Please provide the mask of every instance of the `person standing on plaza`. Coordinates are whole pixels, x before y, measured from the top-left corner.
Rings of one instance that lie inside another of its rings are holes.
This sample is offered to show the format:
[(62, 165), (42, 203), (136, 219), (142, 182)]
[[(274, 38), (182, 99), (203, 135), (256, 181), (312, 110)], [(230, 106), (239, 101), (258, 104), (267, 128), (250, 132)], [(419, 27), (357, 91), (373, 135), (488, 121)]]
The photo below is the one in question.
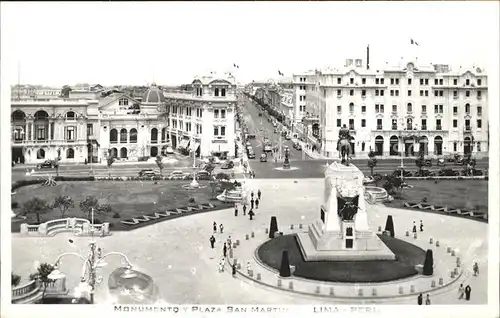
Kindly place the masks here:
[(211, 245), (211, 248), (214, 249), (215, 241), (216, 241), (214, 236), (212, 235), (209, 240)]
[(458, 299), (463, 299), (465, 291), (465, 290), (463, 286), (463, 284), (460, 284), (459, 290), (458, 291), (458, 295), (459, 293)]
[(227, 240), (228, 248), (231, 249), (232, 249), (232, 240), (230, 235)]
[(425, 305), (431, 305), (431, 302), (429, 294), (426, 295)]
[(258, 209), (259, 205), (259, 201), (258, 197), (255, 201), (255, 208)]
[(423, 232), (423, 223), (421, 219), (420, 222), (420, 231)]
[(420, 293), (417, 299), (417, 301), (418, 305), (422, 305), (423, 303), (423, 295)]
[(217, 232), (217, 223), (215, 222), (213, 222), (213, 231), (215, 235)]
[(236, 263), (237, 262), (233, 262), (232, 269), (232, 276), (235, 277), (236, 277), (237, 268)]
[(251, 220), (253, 220), (253, 216), (256, 214), (253, 212), (253, 209), (250, 209), (249, 213), (248, 213), (250, 221)]
[(251, 194), (251, 198), (253, 201), (254, 195), (254, 193), (252, 189)]
[(234, 213), (234, 214), (237, 218), (238, 214), (238, 209), (237, 204), (235, 204)]
[(465, 288), (465, 298), (468, 302), (470, 299), (471, 293), (471, 289), (470, 285), (467, 285)]
[(223, 249), (223, 257), (226, 258), (227, 256), (227, 247), (226, 242), (224, 242)]
[(250, 202), (251, 204), (251, 208), (249, 209), (253, 210), (254, 206), (254, 202), (255, 202), (253, 198), (253, 196)]
[(412, 232), (415, 233), (417, 232), (417, 228), (414, 220), (413, 222), (413, 228)]
[(244, 202), (243, 207), (243, 214), (245, 217), (247, 208), (246, 202)]
[(222, 223), (221, 223), (219, 227), (220, 227), (220, 232), (222, 235), (224, 228), (224, 227)]
[(258, 189), (257, 196), (259, 200), (261, 200), (261, 196), (262, 194), (260, 189)]
[(479, 274), (479, 269), (478, 264), (476, 261), (473, 266), (473, 270), (474, 276), (478, 276)]

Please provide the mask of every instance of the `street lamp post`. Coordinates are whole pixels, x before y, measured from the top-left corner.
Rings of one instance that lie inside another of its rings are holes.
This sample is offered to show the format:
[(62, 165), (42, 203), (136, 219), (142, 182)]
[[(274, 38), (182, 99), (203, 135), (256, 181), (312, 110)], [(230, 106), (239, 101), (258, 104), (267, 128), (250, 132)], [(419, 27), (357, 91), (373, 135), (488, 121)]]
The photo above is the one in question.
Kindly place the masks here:
[[(193, 179), (191, 183), (190, 184), (191, 187), (195, 188), (199, 187), (199, 184), (196, 179), (196, 157), (194, 145), (192, 149), (193, 155)], [(194, 135), (192, 135), (191, 142), (191, 143), (193, 146), (195, 142)]]

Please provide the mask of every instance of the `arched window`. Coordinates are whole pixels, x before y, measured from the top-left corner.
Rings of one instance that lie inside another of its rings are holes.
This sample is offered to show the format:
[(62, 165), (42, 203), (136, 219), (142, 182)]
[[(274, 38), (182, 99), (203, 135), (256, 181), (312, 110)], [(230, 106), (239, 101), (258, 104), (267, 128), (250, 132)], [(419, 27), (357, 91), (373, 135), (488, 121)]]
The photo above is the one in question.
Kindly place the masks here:
[(120, 150), (120, 158), (127, 158), (127, 148), (123, 147)]
[(383, 136), (380, 136), (380, 135), (375, 138), (375, 151), (376, 155), (377, 155), (381, 156), (383, 153), (383, 148), (384, 140)]
[(166, 128), (163, 128), (162, 131), (161, 142), (164, 143), (166, 142), (166, 134), (167, 136), (166, 132)]
[(477, 151), (480, 152), (481, 150), (481, 143), (479, 142), (477, 142)]
[(67, 149), (66, 154), (66, 158), (69, 159), (74, 159), (74, 150), (72, 148), (68, 148), (70, 149)]
[(76, 119), (76, 115), (75, 112), (71, 111), (70, 111), (66, 113), (66, 119), (69, 120), (74, 120)]
[(157, 143), (158, 141), (158, 130), (156, 128), (152, 128), (154, 129), (151, 129), (151, 143)]
[(453, 151), (456, 152), (457, 152), (458, 147), (458, 143), (456, 142), (454, 142), (453, 145)]
[(37, 159), (45, 159), (45, 151), (43, 149), (39, 149), (37, 152)]
[(435, 155), (442, 155), (442, 150), (443, 140), (441, 136), (436, 136), (434, 139), (434, 151)]
[(129, 142), (132, 143), (137, 143), (137, 130), (134, 128), (133, 127), (130, 131), (130, 138)]
[(465, 104), (465, 111), (468, 115), (470, 112), (470, 104), (466, 103), (468, 104)]
[(19, 110), (14, 111), (11, 116), (12, 121), (24, 121), (26, 118), (26, 116), (24, 112)]
[(122, 128), (120, 132), (120, 143), (127, 143), (127, 130), (124, 128)]
[(221, 96), (226, 96), (226, 90), (227, 89), (223, 88), (221, 90)]
[(390, 137), (390, 154), (388, 155), (396, 156), (394, 155), (399, 155), (399, 140), (397, 136), (394, 135)]
[(407, 105), (407, 112), (412, 112), (412, 105), (413, 104), (409, 103)]
[(413, 129), (412, 125), (413, 121), (412, 118), (407, 118), (407, 130), (411, 130)]
[(117, 143), (118, 141), (118, 134), (116, 129), (111, 129), (110, 132), (110, 143)]
[(349, 105), (349, 112), (352, 113), (354, 112), (354, 103), (351, 102)]
[(214, 92), (214, 96), (219, 96), (219, 88), (215, 88)]

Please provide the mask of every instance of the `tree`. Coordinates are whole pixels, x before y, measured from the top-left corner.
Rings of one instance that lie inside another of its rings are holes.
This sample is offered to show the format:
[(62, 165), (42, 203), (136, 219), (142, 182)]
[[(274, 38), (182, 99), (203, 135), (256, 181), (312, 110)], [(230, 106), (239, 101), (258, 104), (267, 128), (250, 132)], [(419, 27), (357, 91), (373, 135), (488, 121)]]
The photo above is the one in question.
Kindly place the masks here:
[(219, 182), (218, 182), (214, 180), (210, 181), (211, 192), (212, 194), (212, 198), (216, 198), (217, 193), (220, 188), (219, 186)]
[(13, 273), (11, 273), (11, 281), (12, 287), (15, 287), (19, 285), (21, 278), (22, 277)]
[(156, 157), (156, 161), (155, 161), (160, 171), (160, 175), (163, 176), (163, 172), (162, 174), (164, 168), (164, 164), (162, 160), (162, 156), (159, 155)]
[(57, 151), (57, 158), (53, 161), (53, 165), (56, 170), (56, 176), (59, 176), (59, 168), (60, 160), (62, 159), (61, 156), (61, 150), (60, 147)]
[(61, 97), (65, 98), (69, 98), (69, 94), (72, 90), (70, 86), (68, 85), (64, 85), (61, 90)]
[(215, 167), (212, 163), (208, 163), (205, 167), (204, 170), (208, 172), (211, 175), (215, 168)]
[(373, 176), (373, 171), (375, 166), (376, 168), (377, 162), (376, 155), (374, 151), (370, 150), (370, 152), (368, 154), (369, 159), (368, 163), (368, 167), (369, 167), (371, 172), (371, 176)]
[(425, 165), (425, 161), (424, 152), (422, 151), (420, 151), (419, 155), (416, 160), (415, 158), (415, 163), (418, 168), (419, 175), (420, 173), (421, 175), (422, 167), (426, 166)]
[(100, 213), (98, 199), (92, 196), (87, 196), (84, 200), (79, 203), (79, 206), (81, 210), (88, 220), (89, 219), (91, 218), (92, 209), (93, 211), (94, 209), (94, 213)]
[(291, 275), (290, 266), (289, 255), (287, 250), (283, 250), (282, 253), (281, 265), (280, 270), (280, 277), (290, 277)]
[(230, 176), (228, 174), (221, 172), (220, 172), (214, 177), (218, 180), (230, 180)]
[(41, 224), (42, 218), (42, 216), (51, 210), (51, 208), (47, 203), (46, 201), (37, 197), (33, 197), (32, 199), (25, 202), (23, 206), (23, 215), (28, 215), (32, 214), (36, 215), (37, 223), (37, 224)]
[(115, 160), (114, 156), (112, 155), (111, 150), (109, 150), (108, 157), (106, 159), (107, 166), (109, 175), (109, 177), (111, 177), (111, 173), (110, 169)]
[(392, 215), (388, 215), (386, 222), (385, 231), (389, 231), (391, 236), (391, 237), (395, 237), (394, 226), (393, 222), (393, 218)]
[(426, 254), (423, 269), (423, 275), (428, 276), (434, 275), (433, 274), (433, 270), (434, 264), (433, 257), (433, 253), (431, 249), (426, 250)]
[(61, 214), (61, 218), (64, 218), (66, 213), (68, 209), (74, 207), (74, 202), (72, 198), (68, 196), (61, 196), (63, 195), (59, 196), (54, 199), (53, 208), (57, 208), (60, 210)]
[(30, 275), (30, 279), (34, 280), (38, 280), (41, 284), (42, 282), (43, 288), (42, 299), (45, 297), (46, 289), (48, 285), (56, 281), (48, 278), (48, 277), (52, 271), (56, 268), (52, 265), (47, 263), (42, 263), (37, 269), (36, 273)]
[(279, 231), (278, 230), (277, 220), (276, 216), (272, 216), (270, 222), (269, 234), (269, 238), (274, 238), (275, 232)]

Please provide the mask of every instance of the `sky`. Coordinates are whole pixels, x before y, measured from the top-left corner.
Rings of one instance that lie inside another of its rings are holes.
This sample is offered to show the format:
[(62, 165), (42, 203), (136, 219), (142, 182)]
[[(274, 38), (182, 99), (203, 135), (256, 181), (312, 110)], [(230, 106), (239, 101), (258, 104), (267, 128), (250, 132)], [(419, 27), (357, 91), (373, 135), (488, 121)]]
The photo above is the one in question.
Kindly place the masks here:
[[(175, 85), (191, 82), (195, 76), (216, 72), (232, 71), (239, 82), (277, 78), (279, 69), (287, 77), (300, 72), (327, 66), (342, 67), (346, 58), (366, 58), (366, 46), (370, 44), (370, 60), (372, 67), (398, 63), (402, 57), (409, 58), (418, 55), (419, 61), (468, 66), (477, 65), (488, 68), (492, 42), (498, 44), (498, 28), (499, 6), (497, 1), (484, 3), (476, 2), (388, 2), (335, 3), (331, 2), (211, 2), (207, 3), (179, 2), (175, 3), (149, 2), (102, 2), (20, 3), (10, 2), (1, 4), (1, 46), (7, 80), (12, 84), (39, 84), (51, 86), (73, 85), (77, 83), (87, 83), (107, 85), (144, 85), (154, 81), (160, 85)], [(410, 38), (419, 43), (418, 47), (410, 45)], [(233, 63), (240, 66), (234, 70)]]

